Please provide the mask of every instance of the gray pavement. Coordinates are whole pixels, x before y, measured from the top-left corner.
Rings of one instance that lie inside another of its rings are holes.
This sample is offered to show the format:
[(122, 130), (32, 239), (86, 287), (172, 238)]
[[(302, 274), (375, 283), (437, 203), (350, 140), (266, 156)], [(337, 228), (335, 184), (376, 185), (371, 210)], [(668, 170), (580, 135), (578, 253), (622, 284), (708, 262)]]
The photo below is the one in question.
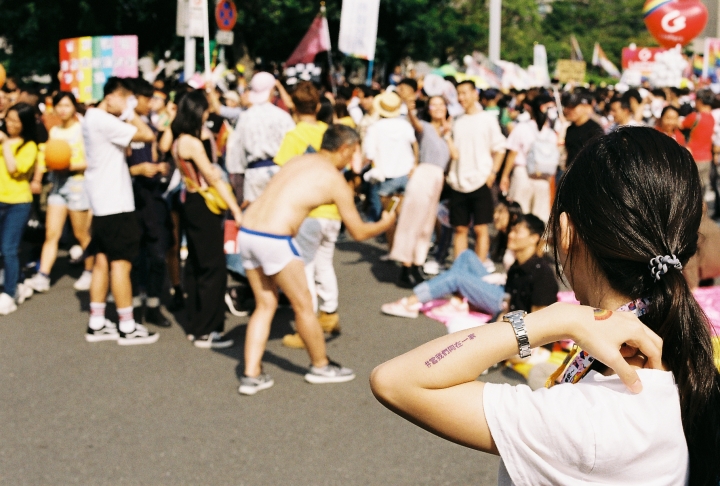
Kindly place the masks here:
[[(77, 484), (97, 485), (170, 484), (233, 485), (491, 485), (496, 484), (498, 459), (442, 440), (406, 422), (380, 405), (369, 391), (368, 376), (375, 365), (445, 333), (444, 326), (423, 316), (414, 321), (380, 315), (379, 306), (406, 293), (392, 284), (397, 271), (393, 264), (378, 261), (383, 251), (377, 244), (339, 243), (335, 261), (339, 280), (342, 335), (327, 344), (330, 357), (357, 370), (357, 380), (341, 385), (309, 385), (302, 380), (309, 361), (304, 351), (282, 348), (280, 338), (290, 330), (291, 310), (278, 311), (264, 362), (265, 370), (274, 377), (276, 386), (251, 398), (237, 394), (238, 377), (242, 370), (242, 344), (247, 319), (228, 315), (227, 328), (241, 344), (220, 353), (191, 347), (178, 324), (161, 332), (159, 343), (125, 348), (112, 343), (88, 344), (82, 339), (87, 320), (87, 293), (76, 293), (71, 286), (80, 269), (70, 268), (62, 258), (56, 266), (56, 282), (49, 293), (35, 296), (12, 315), (0, 318), (0, 484), (14, 485)], [(495, 382), (518, 382), (509, 371), (493, 371), (486, 379)]]

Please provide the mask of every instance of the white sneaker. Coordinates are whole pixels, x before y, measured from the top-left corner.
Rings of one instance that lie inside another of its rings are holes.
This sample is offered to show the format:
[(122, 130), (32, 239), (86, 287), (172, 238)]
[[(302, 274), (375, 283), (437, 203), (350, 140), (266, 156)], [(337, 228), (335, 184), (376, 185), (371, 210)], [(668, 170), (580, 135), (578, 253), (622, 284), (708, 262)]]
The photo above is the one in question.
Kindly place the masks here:
[(381, 306), (382, 313), (393, 316), (411, 318), (417, 318), (419, 314), (419, 311), (422, 306), (422, 303), (408, 304), (408, 298), (403, 298), (395, 302), (385, 304)]
[(50, 278), (43, 275), (39, 273), (37, 273), (30, 278), (25, 280), (24, 284), (32, 289), (36, 292), (42, 293), (48, 291), (50, 287)]
[(84, 271), (79, 279), (75, 282), (73, 286), (75, 290), (80, 291), (89, 291), (92, 279), (92, 271)]
[(438, 262), (434, 260), (427, 260), (423, 266), (423, 272), (428, 275), (438, 275), (440, 270), (440, 266)]
[(13, 298), (3, 292), (0, 296), (0, 315), (7, 315), (17, 310), (17, 306)]
[(83, 262), (83, 258), (84, 251), (80, 245), (75, 245), (70, 248), (69, 252), (70, 262), (72, 264), (78, 264)]
[(18, 283), (17, 287), (16, 296), (16, 301), (18, 305), (23, 303), (33, 295), (34, 291), (30, 286), (23, 284)]
[(495, 272), (496, 268), (496, 267), (493, 261), (489, 259), (486, 260), (482, 262), (485, 267), (487, 271), (487, 272), (491, 274)]

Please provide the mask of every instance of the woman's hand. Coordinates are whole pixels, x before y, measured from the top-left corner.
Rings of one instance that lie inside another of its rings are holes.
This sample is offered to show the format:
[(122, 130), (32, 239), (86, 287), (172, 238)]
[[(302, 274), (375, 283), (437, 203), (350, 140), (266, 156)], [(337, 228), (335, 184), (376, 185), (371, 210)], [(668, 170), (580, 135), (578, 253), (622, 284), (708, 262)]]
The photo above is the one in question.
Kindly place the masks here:
[(601, 311), (605, 313), (597, 320), (584, 319), (572, 327), (569, 333), (571, 338), (584, 350), (616, 372), (625, 385), (634, 393), (639, 393), (642, 389), (642, 385), (634, 368), (627, 362), (626, 358), (646, 358), (645, 368), (664, 370), (662, 363), (662, 339), (639, 320), (632, 312), (608, 311)]
[(41, 194), (42, 190), (42, 182), (33, 179), (30, 183), (30, 187), (31, 191), (32, 194), (37, 195)]

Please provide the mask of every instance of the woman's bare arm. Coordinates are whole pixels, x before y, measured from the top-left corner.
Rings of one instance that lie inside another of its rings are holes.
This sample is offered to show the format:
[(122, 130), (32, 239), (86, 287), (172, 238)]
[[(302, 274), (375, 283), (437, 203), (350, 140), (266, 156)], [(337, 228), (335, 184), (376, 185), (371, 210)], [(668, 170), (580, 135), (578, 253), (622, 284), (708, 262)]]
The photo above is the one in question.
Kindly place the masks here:
[[(483, 391), (485, 384), (475, 380), (495, 363), (510, 358), (518, 353), (517, 339), (511, 325), (506, 322), (498, 322), (444, 336), (378, 366), (372, 373), (370, 380), (372, 391), (380, 402), (390, 409), (419, 426), (450, 441), (478, 450), (498, 454), (486, 420), (483, 405)], [(634, 392), (642, 390), (637, 373), (625, 360), (620, 350), (624, 342), (648, 356), (648, 367), (661, 369), (662, 341), (630, 312), (615, 312), (600, 323), (596, 322), (592, 308), (568, 304), (554, 304), (544, 309), (526, 316), (525, 322), (531, 348), (570, 337), (592, 355), (616, 371), (620, 379)]]
[(181, 157), (192, 160), (206, 181), (217, 190), (219, 194), (227, 204), (232, 213), (237, 225), (240, 226), (242, 219), (242, 213), (233, 194), (231, 193), (226, 184), (221, 184), (222, 179), (218, 169), (211, 163), (206, 154), (202, 142), (197, 138), (188, 136), (184, 136), (179, 139), (181, 145), (178, 149)]

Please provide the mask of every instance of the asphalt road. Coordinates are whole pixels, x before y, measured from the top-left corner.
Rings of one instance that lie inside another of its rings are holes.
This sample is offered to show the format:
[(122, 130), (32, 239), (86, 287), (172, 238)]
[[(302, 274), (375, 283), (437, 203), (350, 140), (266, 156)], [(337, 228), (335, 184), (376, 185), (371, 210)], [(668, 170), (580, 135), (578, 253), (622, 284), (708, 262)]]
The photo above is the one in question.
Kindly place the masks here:
[[(305, 351), (282, 348), (280, 338), (291, 329), (292, 311), (278, 311), (263, 366), (275, 378), (275, 387), (249, 398), (236, 393), (242, 360), (242, 344), (221, 352), (202, 350), (190, 345), (178, 324), (161, 332), (159, 343), (125, 348), (112, 343), (87, 344), (82, 337), (87, 321), (87, 293), (76, 293), (71, 286), (80, 271), (60, 259), (53, 275), (54, 284), (49, 293), (35, 296), (12, 315), (0, 318), (0, 484), (15, 485), (134, 485), (187, 484), (210, 485), (496, 485), (498, 458), (457, 446), (415, 427), (382, 407), (369, 392), (368, 376), (375, 365), (445, 333), (444, 326), (423, 316), (415, 320), (381, 316), (379, 306), (406, 293), (392, 284), (397, 270), (392, 263), (379, 262), (383, 249), (374, 243), (339, 242), (335, 261), (339, 280), (342, 335), (327, 344), (330, 357), (357, 371), (356, 381), (337, 385), (309, 385), (302, 380), (309, 362)], [(228, 315), (227, 328), (242, 343), (247, 320)], [(494, 371), (485, 379), (495, 382), (516, 382), (516, 376), (507, 371)]]

